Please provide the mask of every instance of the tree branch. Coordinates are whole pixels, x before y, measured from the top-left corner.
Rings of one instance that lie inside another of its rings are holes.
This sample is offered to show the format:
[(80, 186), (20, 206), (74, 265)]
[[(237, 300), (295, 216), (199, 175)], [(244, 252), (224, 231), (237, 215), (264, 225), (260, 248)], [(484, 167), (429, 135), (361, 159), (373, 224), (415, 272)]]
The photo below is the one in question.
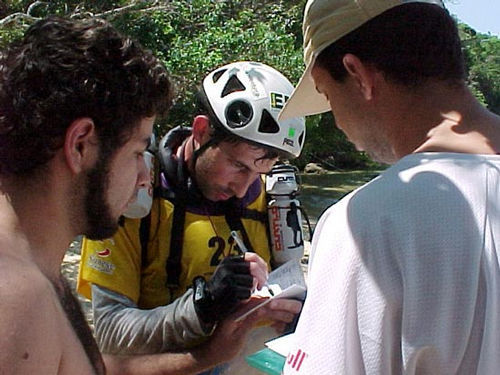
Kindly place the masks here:
[[(112, 18), (119, 15), (135, 11), (143, 13), (151, 12), (161, 10), (168, 10), (172, 8), (166, 5), (158, 5), (162, 3), (169, 3), (169, 0), (165, 1), (158, 1), (142, 0), (138, 0), (119, 8), (115, 8), (99, 13), (94, 14), (90, 12), (85, 12), (94, 17), (105, 18)], [(81, 15), (81, 12), (74, 12), (71, 16), (73, 17)]]
[(8, 25), (8, 24), (16, 22), (21, 19), (27, 20), (31, 22), (38, 20), (39, 18), (31, 16), (31, 15), (25, 13), (19, 12), (17, 12), (5, 17), (2, 19), (0, 19), (0, 27), (2, 27)]
[[(99, 13), (94, 13), (79, 6), (77, 6), (70, 12), (68, 12), (68, 16), (73, 18), (77, 17), (86, 16), (105, 18), (112, 18), (118, 15), (136, 11), (143, 13), (147, 13), (155, 11), (163, 11), (172, 10), (170, 4), (170, 0), (159, 1), (143, 0), (138, 0), (119, 8), (112, 9)], [(34, 9), (40, 5), (48, 3), (37, 0), (28, 6), (26, 13), (21, 12), (17, 12), (9, 15), (0, 20), (0, 27), (23, 20), (25, 20), (31, 23), (40, 19), (40, 17), (31, 16)]]
[(38, 6), (43, 4), (47, 4), (46, 2), (40, 1), (35, 1), (35, 2), (29, 5), (26, 13), (27, 15), (32, 16), (32, 13), (34, 9)]

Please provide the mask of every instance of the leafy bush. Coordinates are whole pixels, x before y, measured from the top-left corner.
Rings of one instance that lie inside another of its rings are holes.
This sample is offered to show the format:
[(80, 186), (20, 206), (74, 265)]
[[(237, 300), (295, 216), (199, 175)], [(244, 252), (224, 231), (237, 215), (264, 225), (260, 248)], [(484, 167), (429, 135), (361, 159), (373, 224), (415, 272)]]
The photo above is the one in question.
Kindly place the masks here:
[[(107, 18), (121, 31), (133, 37), (152, 50), (168, 67), (177, 88), (174, 105), (166, 121), (157, 125), (160, 135), (173, 126), (191, 123), (194, 109), (194, 94), (203, 77), (210, 71), (221, 65), (238, 60), (252, 60), (264, 62), (280, 71), (295, 84), (303, 71), (301, 28), (303, 10), (306, 0), (103, 0), (96, 1), (78, 0), (45, 2), (20, 0), (7, 0), (0, 3), (0, 47), (21, 36), (23, 31), (37, 19), (52, 14), (76, 17), (95, 16)], [(363, 153), (358, 152), (335, 125), (332, 115), (328, 113), (307, 118), (307, 133), (305, 147), (301, 157), (293, 162), (301, 168), (309, 162), (321, 162), (325, 168), (338, 169), (380, 168)], [(497, 37), (477, 33), (467, 25), (459, 24), (469, 75), (469, 85), (475, 95), (494, 112), (500, 113), (500, 41)]]

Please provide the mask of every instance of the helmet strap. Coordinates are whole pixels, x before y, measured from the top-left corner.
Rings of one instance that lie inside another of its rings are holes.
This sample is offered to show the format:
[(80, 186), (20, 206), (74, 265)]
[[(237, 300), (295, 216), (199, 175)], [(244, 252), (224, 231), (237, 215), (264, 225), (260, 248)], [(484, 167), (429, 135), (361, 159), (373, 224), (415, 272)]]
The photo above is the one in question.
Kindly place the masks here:
[(217, 145), (214, 138), (210, 138), (209, 140), (202, 145), (197, 149), (194, 149), (194, 139), (192, 139), (193, 145), (193, 156), (192, 161), (193, 173), (192, 177), (196, 180), (195, 175), (196, 175), (195, 168), (198, 157), (202, 155), (209, 147)]

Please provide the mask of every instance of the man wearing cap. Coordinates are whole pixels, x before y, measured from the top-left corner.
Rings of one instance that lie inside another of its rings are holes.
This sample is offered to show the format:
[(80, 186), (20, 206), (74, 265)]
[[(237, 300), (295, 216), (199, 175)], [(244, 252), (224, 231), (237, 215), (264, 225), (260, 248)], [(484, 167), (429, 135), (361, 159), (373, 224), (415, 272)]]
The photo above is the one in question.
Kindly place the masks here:
[(500, 368), (500, 298), (500, 266), (500, 118), (486, 109), (473, 97), (465, 82), (465, 69), (456, 25), (440, 1), (309, 0), (306, 6), (303, 27), (306, 71), (280, 116), (284, 119), (332, 110), (337, 124), (357, 147), (379, 161), (394, 164), (374, 180), (347, 196), (324, 213), (317, 226), (313, 240), (308, 278), (308, 294), (284, 369), (284, 374), (493, 374)]

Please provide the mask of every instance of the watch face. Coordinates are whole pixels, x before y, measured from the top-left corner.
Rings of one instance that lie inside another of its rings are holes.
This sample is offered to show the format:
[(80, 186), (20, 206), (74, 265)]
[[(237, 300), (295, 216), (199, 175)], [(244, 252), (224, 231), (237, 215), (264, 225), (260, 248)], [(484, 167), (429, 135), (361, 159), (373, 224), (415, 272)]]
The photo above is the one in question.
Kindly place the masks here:
[(196, 301), (200, 301), (204, 299), (205, 295), (204, 291), (205, 283), (204, 279), (200, 278), (199, 278), (195, 280), (194, 300)]
[(203, 297), (203, 286), (199, 284), (198, 284), (195, 291), (195, 300), (201, 300)]

